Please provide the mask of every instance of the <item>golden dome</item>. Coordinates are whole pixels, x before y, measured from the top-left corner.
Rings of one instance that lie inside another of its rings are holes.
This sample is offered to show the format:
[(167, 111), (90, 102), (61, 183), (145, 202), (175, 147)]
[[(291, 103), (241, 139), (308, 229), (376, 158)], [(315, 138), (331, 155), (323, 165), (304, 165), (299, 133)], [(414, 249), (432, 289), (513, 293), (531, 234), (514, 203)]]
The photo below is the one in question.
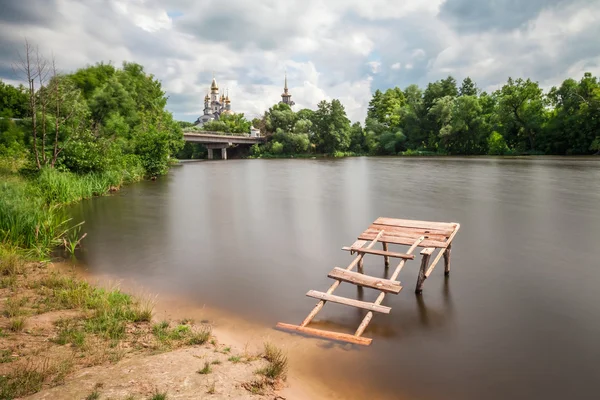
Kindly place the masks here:
[(215, 78), (213, 77), (212, 83), (211, 85), (211, 89), (217, 89), (218, 91), (218, 86)]
[(206, 94), (205, 99), (204, 97), (205, 101), (210, 100), (210, 98), (208, 94)]
[(225, 110), (227, 111), (223, 111), (222, 114), (232, 115), (235, 114), (232, 110)]

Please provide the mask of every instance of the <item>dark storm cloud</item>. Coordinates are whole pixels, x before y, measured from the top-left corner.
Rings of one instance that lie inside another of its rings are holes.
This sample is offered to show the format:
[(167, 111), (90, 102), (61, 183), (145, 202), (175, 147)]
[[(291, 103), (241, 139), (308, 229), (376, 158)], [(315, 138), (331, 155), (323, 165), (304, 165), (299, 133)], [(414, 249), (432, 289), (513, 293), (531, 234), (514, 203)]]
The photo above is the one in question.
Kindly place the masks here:
[(187, 15), (177, 19), (175, 23), (176, 28), (193, 35), (203, 40), (229, 44), (232, 48), (237, 50), (248, 47), (255, 47), (264, 50), (271, 50), (275, 49), (286, 42), (295, 29), (292, 25), (288, 29), (274, 25), (268, 29), (264, 29), (260, 26), (265, 22), (255, 18), (255, 16), (244, 12), (238, 14), (234, 13), (228, 10), (217, 10), (212, 13), (206, 13), (197, 18)]
[(542, 10), (562, 4), (571, 4), (575, 2), (579, 2), (584, 3), (584, 1), (574, 0), (495, 0), (491, 1), (473, 0), (447, 0), (442, 6), (440, 10), (440, 18), (448, 22), (457, 30), (463, 32), (476, 32), (492, 30), (505, 31), (520, 28), (539, 15)]
[(5, 22), (15, 24), (34, 24), (40, 26), (52, 26), (60, 23), (60, 15), (55, 15), (56, 6), (56, 0), (41, 1), (15, 0), (0, 0), (0, 22)]

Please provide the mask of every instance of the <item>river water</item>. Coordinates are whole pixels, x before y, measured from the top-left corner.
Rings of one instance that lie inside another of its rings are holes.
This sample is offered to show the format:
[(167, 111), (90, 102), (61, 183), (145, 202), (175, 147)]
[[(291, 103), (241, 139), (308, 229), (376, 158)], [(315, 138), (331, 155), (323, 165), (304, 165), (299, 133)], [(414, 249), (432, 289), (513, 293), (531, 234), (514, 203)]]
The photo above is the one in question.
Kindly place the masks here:
[[(399, 275), (405, 289), (398, 296), (388, 295), (383, 303), (393, 309), (389, 315), (376, 315), (363, 336), (374, 338), (372, 346), (359, 348), (283, 333), (276, 337), (293, 338), (297, 346), (319, 350), (311, 368), (333, 390), (348, 398), (469, 399), (598, 398), (596, 383), (600, 377), (600, 158), (350, 158), (337, 160), (238, 160), (190, 163), (173, 169), (164, 179), (132, 185), (113, 196), (84, 201), (73, 208), (74, 218), (85, 221), (86, 238), (81, 258), (92, 274), (104, 274), (139, 283), (153, 292), (183, 296), (191, 304), (212, 306), (254, 322), (268, 330), (280, 321), (299, 325), (317, 301), (304, 296), (309, 289), (325, 291), (331, 283), (326, 274), (335, 266), (345, 267), (352, 257), (339, 249), (351, 243), (378, 216), (461, 223), (461, 228), (453, 244), (451, 276), (445, 279), (441, 263), (426, 282), (422, 297), (413, 294), (420, 261), (410, 261)], [(315, 321), (315, 326), (353, 333), (366, 312), (342, 305), (327, 304)], [(365, 273), (376, 276), (385, 276), (381, 259), (365, 258)], [(335, 294), (356, 298), (356, 287), (343, 283)], [(366, 289), (364, 300), (373, 302), (378, 292)]]

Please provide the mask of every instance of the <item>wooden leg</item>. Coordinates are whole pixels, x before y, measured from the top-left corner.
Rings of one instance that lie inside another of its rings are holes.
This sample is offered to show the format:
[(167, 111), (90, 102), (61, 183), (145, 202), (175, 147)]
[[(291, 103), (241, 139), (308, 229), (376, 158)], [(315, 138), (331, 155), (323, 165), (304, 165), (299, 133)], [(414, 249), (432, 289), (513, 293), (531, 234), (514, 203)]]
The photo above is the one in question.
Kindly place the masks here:
[(359, 273), (364, 273), (364, 271), (363, 262), (362, 257), (358, 263), (358, 268), (357, 268)]
[(445, 268), (444, 272), (445, 276), (449, 276), (450, 272), (450, 265), (451, 249), (451, 245), (447, 247), (447, 248), (444, 252), (444, 256)]
[(429, 263), (429, 261), (431, 254), (423, 254), (422, 252), (423, 255), (420, 269), (415, 291), (416, 294), (421, 294), (423, 289), (423, 285), (426, 278), (425, 272)]
[[(389, 258), (388, 256), (384, 256), (385, 267), (388, 268), (389, 266)], [(387, 251), (388, 250), (388, 246), (387, 243), (383, 242), (382, 241), (383, 251)]]

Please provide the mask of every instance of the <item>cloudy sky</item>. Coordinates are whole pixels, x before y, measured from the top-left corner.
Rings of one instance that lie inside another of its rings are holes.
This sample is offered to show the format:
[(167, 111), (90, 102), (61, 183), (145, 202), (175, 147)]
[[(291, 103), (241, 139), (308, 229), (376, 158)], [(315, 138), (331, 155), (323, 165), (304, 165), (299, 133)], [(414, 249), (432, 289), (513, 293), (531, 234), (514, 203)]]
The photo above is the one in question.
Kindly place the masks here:
[(373, 90), (416, 83), (422, 86), (451, 74), (459, 80), (470, 75), (482, 89), (494, 90), (509, 77), (530, 77), (546, 88), (558, 84), (566, 77), (580, 78), (586, 70), (600, 76), (600, 0), (223, 0), (85, 0), (0, 0), (0, 78), (11, 83), (18, 81), (11, 68), (25, 36), (45, 53), (53, 52), (63, 72), (101, 61), (119, 64), (124, 60), (138, 62), (160, 79), (169, 96), (168, 106), (178, 120), (194, 121), (201, 112), (203, 99), (214, 73), (221, 88), (228, 88), (234, 110), (255, 117), (280, 99), (285, 71), (296, 108), (314, 108), (319, 100), (340, 98), (351, 119), (362, 121)]

